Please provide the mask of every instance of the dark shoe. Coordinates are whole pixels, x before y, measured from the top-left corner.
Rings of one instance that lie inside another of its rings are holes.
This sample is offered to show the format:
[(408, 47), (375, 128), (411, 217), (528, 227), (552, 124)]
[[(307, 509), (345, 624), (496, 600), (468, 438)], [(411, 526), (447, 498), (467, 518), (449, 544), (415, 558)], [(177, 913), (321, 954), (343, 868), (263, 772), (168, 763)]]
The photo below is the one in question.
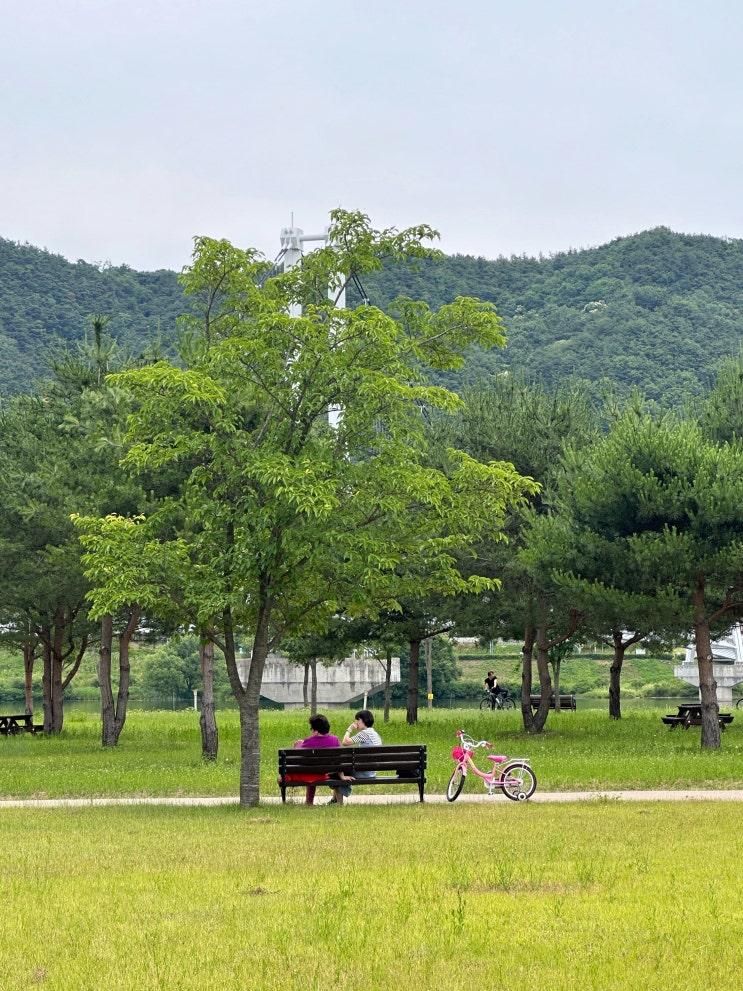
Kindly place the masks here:
[(337, 799), (334, 797), (324, 804), (327, 806), (327, 805), (338, 804)]

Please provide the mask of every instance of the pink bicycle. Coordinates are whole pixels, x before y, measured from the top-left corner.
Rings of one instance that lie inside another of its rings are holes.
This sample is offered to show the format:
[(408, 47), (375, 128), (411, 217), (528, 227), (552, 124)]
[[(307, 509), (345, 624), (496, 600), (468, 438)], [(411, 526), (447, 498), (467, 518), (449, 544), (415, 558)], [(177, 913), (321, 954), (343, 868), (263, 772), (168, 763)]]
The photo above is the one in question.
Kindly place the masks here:
[(456, 764), (447, 787), (446, 796), (449, 802), (455, 801), (462, 791), (467, 774), (470, 769), (484, 781), (489, 795), (493, 795), (498, 790), (503, 792), (505, 796), (514, 801), (525, 801), (533, 795), (537, 786), (536, 777), (527, 759), (523, 758), (510, 759), (506, 756), (489, 754), (488, 759), (494, 764), (489, 772), (480, 770), (474, 762), (472, 755), (475, 750), (493, 746), (487, 741), (475, 741), (460, 729), (456, 734), (459, 744), (450, 752)]

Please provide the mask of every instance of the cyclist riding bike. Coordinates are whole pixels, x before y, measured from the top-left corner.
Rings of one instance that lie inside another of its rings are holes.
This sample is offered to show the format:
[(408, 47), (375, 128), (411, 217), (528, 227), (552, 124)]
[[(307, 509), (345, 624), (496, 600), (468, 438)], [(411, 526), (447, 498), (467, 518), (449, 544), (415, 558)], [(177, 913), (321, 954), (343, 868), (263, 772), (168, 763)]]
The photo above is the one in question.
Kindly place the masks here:
[(488, 671), (486, 678), (484, 680), (485, 689), (490, 693), (494, 703), (496, 703), (501, 695), (507, 694), (506, 690), (499, 687), (497, 677), (493, 671)]

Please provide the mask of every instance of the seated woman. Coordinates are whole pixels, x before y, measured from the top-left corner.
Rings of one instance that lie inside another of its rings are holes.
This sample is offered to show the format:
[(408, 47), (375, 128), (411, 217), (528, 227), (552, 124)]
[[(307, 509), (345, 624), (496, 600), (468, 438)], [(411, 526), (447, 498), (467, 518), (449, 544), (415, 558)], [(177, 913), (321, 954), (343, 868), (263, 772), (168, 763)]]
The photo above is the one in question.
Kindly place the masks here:
[[(295, 749), (311, 749), (337, 747), (341, 746), (339, 738), (330, 733), (330, 723), (324, 715), (319, 714), (309, 718), (310, 734), (307, 738), (293, 742)], [(328, 779), (328, 774), (299, 774), (295, 775), (289, 774), (286, 779), (288, 783), (302, 783), (306, 785), (305, 805), (313, 805), (316, 791), (316, 784)]]

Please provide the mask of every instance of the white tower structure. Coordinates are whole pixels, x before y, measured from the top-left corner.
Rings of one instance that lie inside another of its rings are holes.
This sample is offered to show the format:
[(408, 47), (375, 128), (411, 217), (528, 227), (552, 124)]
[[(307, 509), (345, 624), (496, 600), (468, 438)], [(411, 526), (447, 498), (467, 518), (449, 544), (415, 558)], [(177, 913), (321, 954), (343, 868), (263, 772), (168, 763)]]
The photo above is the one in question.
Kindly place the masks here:
[[(743, 630), (740, 624), (736, 624), (725, 636), (713, 642), (711, 646), (713, 658), (713, 673), (717, 686), (717, 696), (718, 704), (728, 706), (732, 705), (732, 689), (734, 685), (743, 682)], [(674, 675), (699, 689), (699, 677), (696, 653), (696, 647), (693, 643), (687, 646), (683, 663), (674, 668)]]
[[(305, 234), (302, 229), (294, 226), (292, 213), (290, 227), (281, 229), (280, 238), (281, 249), (275, 263), (281, 266), (283, 271), (289, 271), (301, 262), (304, 253), (303, 248), (305, 244), (314, 243), (319, 243), (323, 246), (329, 242), (329, 232), (327, 227), (323, 233), (315, 234)], [(337, 427), (342, 415), (341, 407), (330, 407), (328, 411), (328, 421), (333, 428)], [(344, 284), (337, 296), (336, 303), (336, 308), (345, 308), (346, 302), (346, 292)], [(301, 305), (293, 304), (290, 309), (290, 316), (301, 316)], [(334, 298), (333, 287), (329, 286), (328, 291), (329, 298)]]

